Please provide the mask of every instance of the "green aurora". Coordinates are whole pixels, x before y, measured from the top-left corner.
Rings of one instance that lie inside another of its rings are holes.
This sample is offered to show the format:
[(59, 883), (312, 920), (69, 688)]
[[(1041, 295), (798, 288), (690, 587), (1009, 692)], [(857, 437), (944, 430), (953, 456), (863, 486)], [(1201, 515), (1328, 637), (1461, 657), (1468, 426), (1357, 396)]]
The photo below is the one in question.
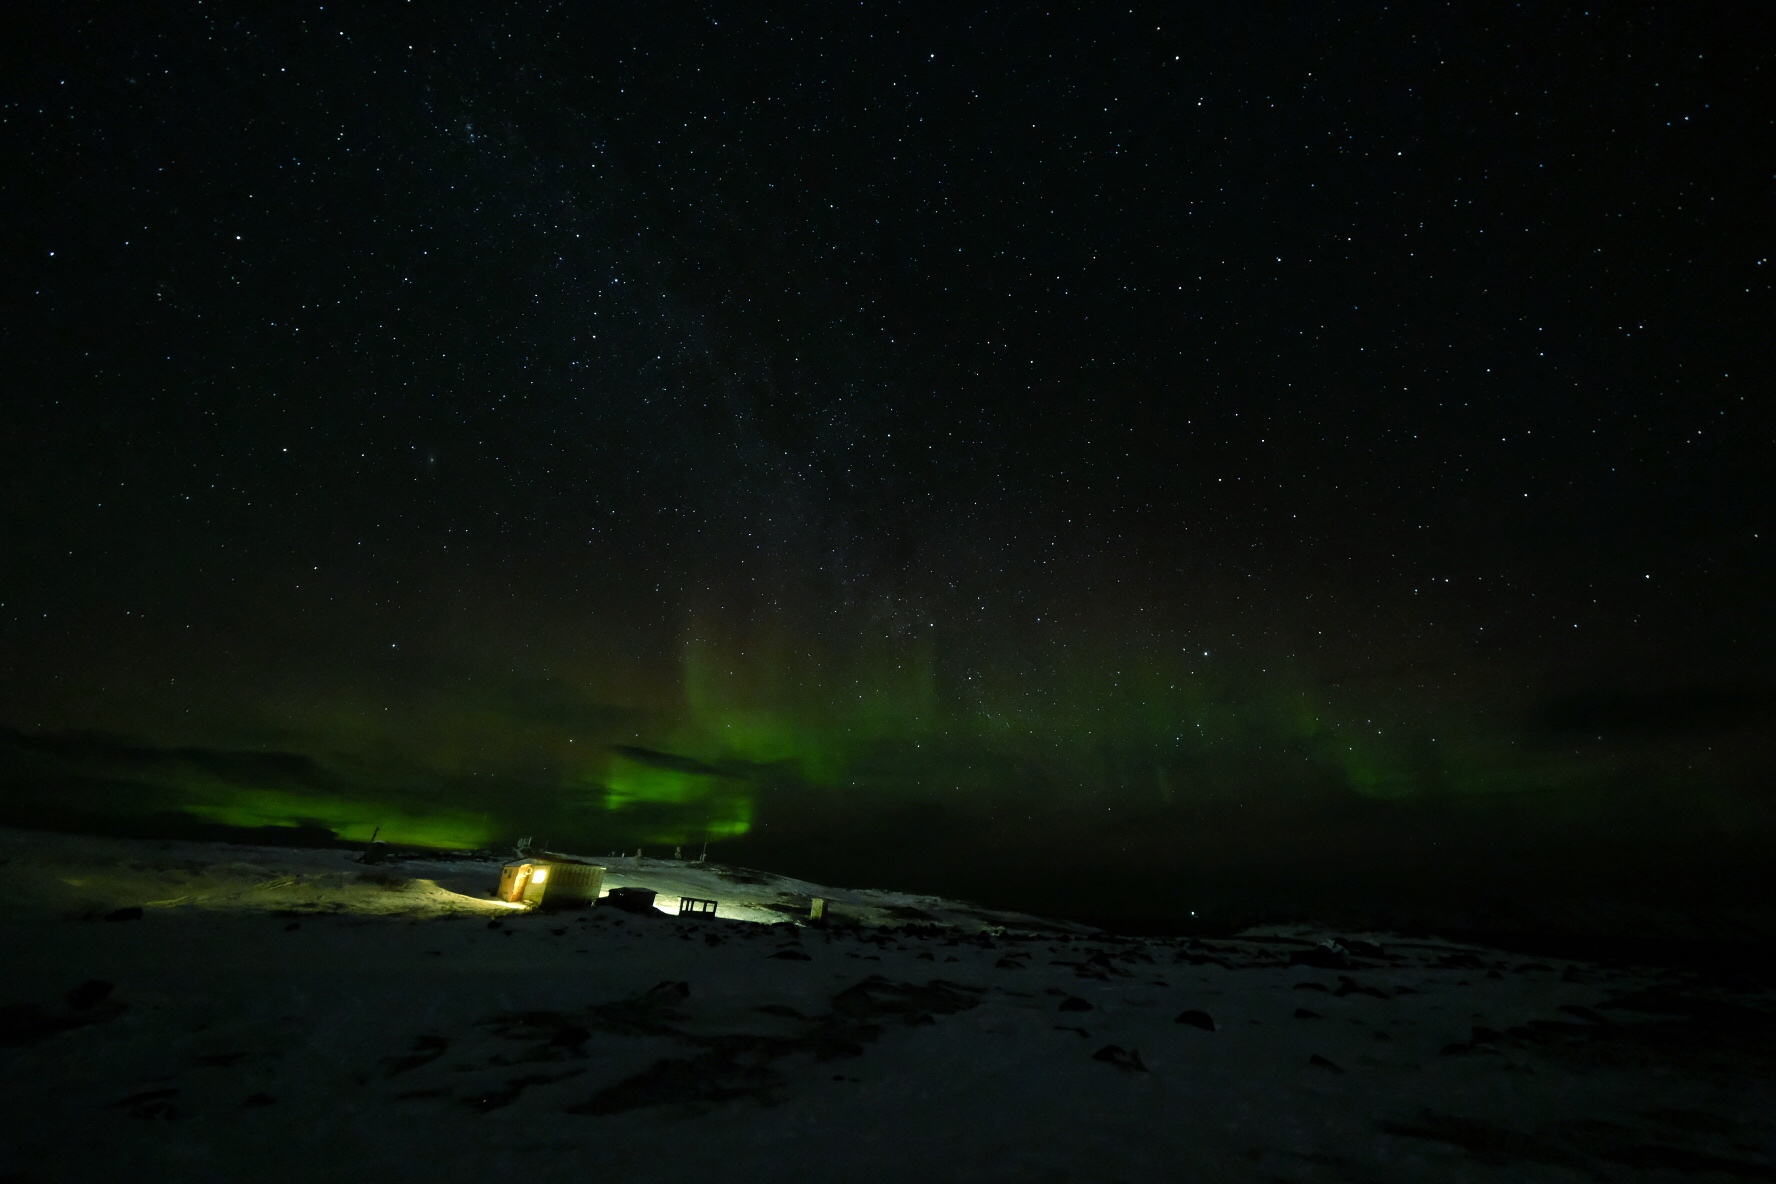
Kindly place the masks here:
[(349, 840), (384, 839), (429, 847), (482, 847), (537, 833), (564, 845), (606, 849), (716, 843), (746, 837), (777, 798), (826, 799), (831, 809), (927, 799), (954, 808), (1043, 812), (1139, 809), (1161, 819), (1213, 800), (1323, 795), (1401, 803), (1523, 795), (1552, 798), (1621, 776), (1625, 759), (1619, 748), (1500, 726), (1480, 710), (1399, 691), (1325, 684), (1300, 665), (1224, 661), (1180, 646), (1056, 644), (1054, 652), (991, 664), (961, 645), (946, 653), (939, 628), (838, 648), (776, 629), (735, 638), (704, 622), (679, 640), (676, 679), (624, 701), (595, 680), (551, 679), (541, 688), (457, 688), (393, 706), (357, 689), (255, 705), (280, 726), (250, 749), (145, 734), (127, 742), (15, 733), (6, 751), (15, 800), (46, 799), (75, 784), (107, 811), (175, 811), (230, 827), (324, 827)]

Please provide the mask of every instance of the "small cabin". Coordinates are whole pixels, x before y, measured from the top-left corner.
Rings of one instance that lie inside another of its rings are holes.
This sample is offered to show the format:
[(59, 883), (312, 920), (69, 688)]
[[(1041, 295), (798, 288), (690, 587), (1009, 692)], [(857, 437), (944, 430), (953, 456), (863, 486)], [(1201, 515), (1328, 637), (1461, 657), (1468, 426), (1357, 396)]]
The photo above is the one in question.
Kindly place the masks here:
[(603, 903), (629, 912), (646, 915), (654, 913), (657, 894), (655, 890), (639, 886), (621, 886), (613, 889), (604, 899)]
[(497, 897), (503, 901), (552, 908), (586, 907), (596, 902), (601, 892), (605, 870), (602, 866), (560, 860), (532, 858), (507, 864), (503, 867)]

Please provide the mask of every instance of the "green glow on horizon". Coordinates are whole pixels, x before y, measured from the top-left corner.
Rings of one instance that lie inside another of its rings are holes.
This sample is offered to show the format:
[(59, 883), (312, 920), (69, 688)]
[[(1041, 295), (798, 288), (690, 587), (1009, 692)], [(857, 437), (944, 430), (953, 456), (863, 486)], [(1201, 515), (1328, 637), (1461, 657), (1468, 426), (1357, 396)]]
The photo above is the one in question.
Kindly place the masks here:
[(151, 764), (119, 774), (98, 754), (81, 775), (141, 786), (134, 812), (175, 811), (238, 827), (324, 825), (347, 839), (366, 840), (377, 826), (394, 843), (473, 848), (537, 833), (615, 846), (737, 839), (752, 832), (778, 790), (857, 802), (928, 799), (963, 805), (1039, 797), (1045, 808), (1118, 801), (1161, 812), (1231, 795), (1262, 793), (1279, 802), (1340, 794), (1389, 804), (1553, 791), (1601, 782), (1607, 759), (1522, 745), (1459, 703), (1430, 701), (1397, 687), (1318, 683), (1310, 671), (1273, 660), (1259, 666), (1107, 635), (1041, 637), (1023, 649), (918, 622), (875, 627), (844, 639), (748, 620), (743, 627), (698, 618), (677, 641), (675, 674), (636, 688), (596, 668), (564, 671), (545, 685), (492, 682), (429, 684), (402, 696), (341, 686), (253, 706), (270, 725), (225, 748), (167, 746)]
[(374, 833), (381, 840), (402, 845), (448, 849), (478, 848), (489, 844), (495, 837), (482, 821), (461, 811), (446, 810), (414, 812), (392, 809), (373, 800), (319, 797), (306, 794), (252, 789), (238, 791), (225, 802), (187, 804), (184, 811), (202, 820), (238, 827), (296, 827), (319, 822), (347, 841), (369, 841)]

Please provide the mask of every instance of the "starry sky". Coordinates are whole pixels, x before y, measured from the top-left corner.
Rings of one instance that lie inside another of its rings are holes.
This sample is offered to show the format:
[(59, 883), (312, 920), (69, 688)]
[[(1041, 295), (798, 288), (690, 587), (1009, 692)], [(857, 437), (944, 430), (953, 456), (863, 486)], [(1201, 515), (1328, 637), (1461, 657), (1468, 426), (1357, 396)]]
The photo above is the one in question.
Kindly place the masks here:
[(1481, 919), (1678, 883), (1704, 908), (1743, 894), (1776, 827), (1772, 779), (1771, 118), (1767, 19), (1733, 6), (1092, 6), (597, 4), (246, 5), (211, 1), (140, 8), (84, 3), (18, 6), (3, 17), (15, 60), (0, 83), (0, 377), (0, 821), (145, 833), (273, 834), (481, 846), (532, 833), (580, 851), (686, 846), (787, 871), (1106, 916), (1393, 908), (1438, 899)]

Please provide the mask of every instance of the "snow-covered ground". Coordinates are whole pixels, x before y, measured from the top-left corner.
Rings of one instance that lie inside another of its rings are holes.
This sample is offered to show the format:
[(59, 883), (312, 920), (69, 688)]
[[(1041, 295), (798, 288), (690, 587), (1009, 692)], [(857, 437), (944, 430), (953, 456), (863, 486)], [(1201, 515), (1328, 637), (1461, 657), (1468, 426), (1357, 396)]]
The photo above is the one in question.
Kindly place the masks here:
[[(118, 841), (0, 831), (5, 991), (0, 997), (0, 1181), (487, 1181), (509, 1171), (529, 1180), (1010, 1181), (1776, 1180), (1776, 1003), (1762, 986), (1527, 957), (1446, 942), (1286, 929), (1211, 941), (1129, 939), (924, 897), (840, 890), (708, 865), (611, 860), (607, 882), (721, 901), (715, 921), (618, 912), (527, 913), (490, 900), (498, 862), (438, 859), (363, 866), (349, 853)], [(811, 929), (791, 920), (814, 895), (834, 901), (840, 925)]]

